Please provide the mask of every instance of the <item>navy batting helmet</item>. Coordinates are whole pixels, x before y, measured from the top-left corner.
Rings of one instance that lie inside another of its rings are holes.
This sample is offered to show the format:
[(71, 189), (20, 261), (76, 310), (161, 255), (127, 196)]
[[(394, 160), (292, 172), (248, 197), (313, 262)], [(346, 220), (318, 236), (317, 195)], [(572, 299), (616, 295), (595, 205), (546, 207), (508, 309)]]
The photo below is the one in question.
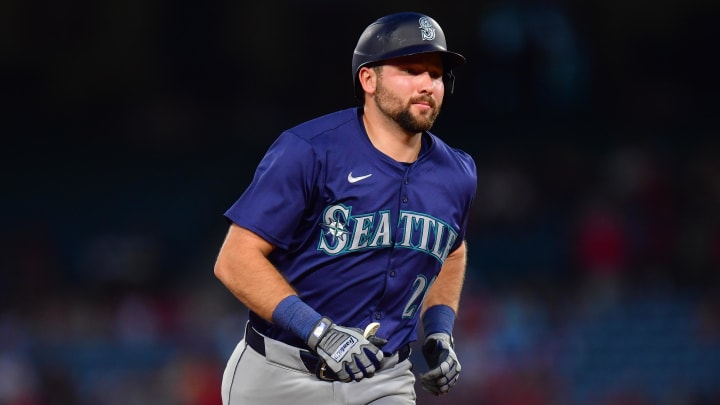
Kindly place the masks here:
[(444, 34), (439, 24), (432, 18), (423, 14), (412, 12), (402, 12), (382, 17), (368, 26), (361, 35), (353, 54), (352, 69), (355, 94), (358, 99), (362, 100), (362, 88), (358, 82), (358, 72), (362, 67), (373, 63), (398, 57), (426, 53), (436, 52), (440, 54), (443, 60), (444, 78), (451, 94), (454, 86), (454, 77), (452, 69), (465, 63), (465, 57), (457, 53), (448, 51)]

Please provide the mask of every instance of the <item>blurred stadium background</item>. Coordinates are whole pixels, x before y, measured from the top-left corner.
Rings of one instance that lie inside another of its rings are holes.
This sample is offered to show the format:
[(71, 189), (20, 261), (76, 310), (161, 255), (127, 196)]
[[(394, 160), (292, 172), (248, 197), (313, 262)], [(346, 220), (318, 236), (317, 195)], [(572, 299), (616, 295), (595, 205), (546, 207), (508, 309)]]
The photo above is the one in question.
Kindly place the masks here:
[[(478, 163), (479, 189), (469, 236), (471, 266), (455, 335), (464, 373), (452, 395), (434, 400), (418, 388), (418, 404), (555, 405), (720, 405), (720, 150), (718, 146), (718, 5), (712, 1), (560, 1), (398, 2), (344, 3), (318, 0), (297, 2), (85, 1), (50, 2), (6, 0), (0, 4), (1, 143), (0, 236), (0, 405), (131, 404), (219, 405), (219, 383), (225, 360), (241, 335), (246, 311), (213, 276), (214, 259), (227, 227), (221, 214), (246, 187), (263, 152), (282, 129), (316, 115), (352, 105), (351, 53), (361, 29), (380, 15), (401, 10), (422, 11), (438, 19), (452, 48), (468, 56), (468, 64), (457, 71), (457, 86), (433, 132), (471, 153)], [(418, 372), (425, 367), (415, 351)]]

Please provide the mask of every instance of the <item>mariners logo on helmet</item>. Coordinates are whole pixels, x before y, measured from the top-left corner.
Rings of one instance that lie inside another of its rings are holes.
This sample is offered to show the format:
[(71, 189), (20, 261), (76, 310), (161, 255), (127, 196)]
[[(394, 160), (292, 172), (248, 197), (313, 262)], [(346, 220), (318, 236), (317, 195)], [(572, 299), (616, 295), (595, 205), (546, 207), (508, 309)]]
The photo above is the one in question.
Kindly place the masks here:
[(431, 40), (435, 39), (435, 30), (430, 21), (427, 17), (421, 17), (419, 21), (423, 40), (427, 40), (431, 41)]

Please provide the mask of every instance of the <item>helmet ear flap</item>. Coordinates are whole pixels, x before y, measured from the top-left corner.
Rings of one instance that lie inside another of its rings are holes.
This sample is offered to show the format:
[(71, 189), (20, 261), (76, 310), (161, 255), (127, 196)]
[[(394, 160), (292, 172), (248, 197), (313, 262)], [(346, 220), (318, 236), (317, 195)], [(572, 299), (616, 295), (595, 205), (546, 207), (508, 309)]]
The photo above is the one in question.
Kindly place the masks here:
[(453, 94), (454, 90), (455, 78), (455, 76), (451, 70), (446, 72), (443, 75), (443, 80), (446, 90), (450, 93), (448, 94)]

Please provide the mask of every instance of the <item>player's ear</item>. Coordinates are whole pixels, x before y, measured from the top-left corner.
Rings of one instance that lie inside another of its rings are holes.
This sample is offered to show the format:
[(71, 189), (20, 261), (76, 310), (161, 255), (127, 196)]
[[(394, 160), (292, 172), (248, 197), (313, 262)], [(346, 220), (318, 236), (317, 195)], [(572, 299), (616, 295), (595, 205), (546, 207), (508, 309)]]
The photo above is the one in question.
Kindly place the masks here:
[(363, 89), (367, 93), (374, 94), (376, 88), (377, 80), (377, 73), (374, 68), (365, 66), (359, 69), (358, 76), (359, 82)]

